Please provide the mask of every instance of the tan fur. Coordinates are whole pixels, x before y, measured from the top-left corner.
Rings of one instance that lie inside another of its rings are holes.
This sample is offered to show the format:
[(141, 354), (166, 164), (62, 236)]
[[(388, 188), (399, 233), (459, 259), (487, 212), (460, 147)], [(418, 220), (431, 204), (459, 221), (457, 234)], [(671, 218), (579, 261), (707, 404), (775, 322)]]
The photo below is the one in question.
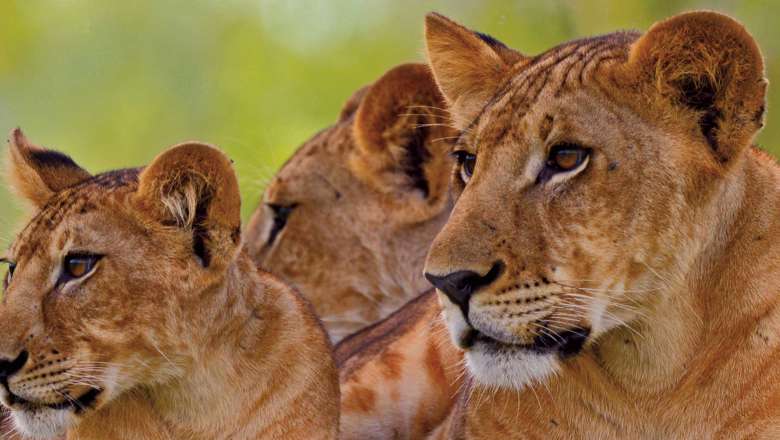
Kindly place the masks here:
[[(372, 85), (359, 91), (345, 106), (341, 120), (318, 134), (302, 146), (272, 180), (247, 228), (247, 248), (260, 266), (283, 277), (297, 287), (310, 299), (334, 342), (386, 316), (410, 299), (430, 288), (421, 271), (428, 245), (445, 220), (451, 208), (449, 181), (451, 166), (449, 151), (455, 132), (450, 128), (444, 105), (426, 66), (417, 63), (394, 67)], [(275, 214), (269, 205), (293, 207), (286, 225), (270, 243)]]
[(339, 366), (342, 395), (342, 415), (341, 422), (343, 439), (417, 439), (426, 437), (449, 414), (456, 395), (462, 385), (464, 370), (461, 352), (452, 345), (442, 321), (436, 296), (432, 290), (411, 301), (381, 322), (345, 339), (337, 346), (335, 354)]
[[(647, 34), (620, 33), (564, 44), (544, 54), (500, 69), (491, 94), (471, 70), (496, 62), (481, 38), (435, 14), (426, 19), (428, 51), (433, 71), (449, 103), (472, 102), (456, 119), (464, 130), (456, 148), (476, 155), (476, 166), (467, 184), (455, 173), (458, 200), (449, 221), (433, 243), (425, 270), (438, 277), (466, 269), (483, 276), (496, 267), (498, 275), (476, 288), (465, 311), (441, 293), (440, 297), (452, 339), (464, 349), (472, 380), (452, 414), (432, 438), (496, 439), (501, 438), (778, 438), (780, 426), (780, 243), (780, 166), (750, 144), (763, 122), (765, 87), (762, 58), (752, 38), (738, 22), (717, 13), (696, 12), (677, 16), (653, 26)], [(588, 162), (568, 175), (546, 171), (549, 150), (563, 143), (591, 148)], [(565, 344), (564, 335), (587, 334), (582, 350), (546, 349), (539, 341)], [(482, 101), (479, 111), (473, 111), (473, 101)]]
[[(0, 360), (9, 362), (24, 352), (30, 355), (19, 371), (8, 378), (9, 389), (20, 401), (3, 388), (0, 393), (3, 405), (11, 408), (17, 429), (32, 436), (58, 436), (68, 429), (68, 439), (118, 439), (337, 438), (339, 393), (336, 372), (325, 333), (305, 300), (273, 276), (260, 271), (241, 249), (238, 185), (229, 159), (215, 147), (189, 142), (169, 149), (143, 170), (117, 170), (81, 180), (72, 186), (58, 186), (40, 207), (5, 256), (18, 265), (0, 306)], [(10, 146), (13, 182), (23, 194), (42, 194), (42, 190), (28, 185), (54, 186), (42, 169), (56, 161), (59, 175), (81, 175), (83, 171), (65, 157), (35, 154), (17, 131)], [(75, 252), (103, 255), (90, 274), (75, 280), (62, 279), (64, 257)], [(99, 390), (94, 399), (60, 409), (45, 407), (84, 398), (91, 390)]]
[[(247, 245), (261, 266), (284, 276), (312, 300), (335, 341), (389, 314), (412, 298), (409, 306), (380, 323), (342, 341), (337, 348), (342, 390), (342, 439), (385, 438), (422, 438), (448, 411), (462, 371), (460, 354), (450, 343), (438, 315), (440, 310), (420, 308), (424, 304), (435, 304), (431, 294), (416, 297), (431, 286), (422, 278), (422, 265), (430, 243), (446, 219), (452, 206), (448, 186), (452, 165), (449, 154), (454, 132), (448, 127), (450, 120), (440, 109), (444, 105), (426, 66), (408, 63), (392, 69), (373, 84), (360, 90), (345, 104), (340, 121), (303, 145), (271, 182), (263, 200), (264, 204), (295, 205), (286, 226), (269, 245), (269, 236), (274, 214), (267, 206), (260, 206), (249, 225)], [(424, 173), (427, 195), (414, 185), (415, 166)], [(411, 154), (409, 146), (416, 143), (427, 152)], [(393, 337), (407, 331), (414, 331), (414, 336)]]

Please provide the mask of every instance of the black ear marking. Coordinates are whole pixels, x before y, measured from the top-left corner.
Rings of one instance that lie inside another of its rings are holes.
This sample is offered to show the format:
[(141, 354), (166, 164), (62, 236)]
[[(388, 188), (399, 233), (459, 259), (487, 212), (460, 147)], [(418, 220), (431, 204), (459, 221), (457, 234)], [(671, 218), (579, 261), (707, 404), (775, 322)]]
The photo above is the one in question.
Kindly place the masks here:
[(765, 105), (762, 105), (756, 112), (754, 116), (754, 123), (755, 121), (758, 125), (761, 129), (764, 125), (764, 119), (763, 121), (765, 110)]
[(78, 168), (78, 165), (67, 155), (57, 151), (47, 150), (40, 150), (38, 151), (30, 151), (29, 155), (29, 159), (40, 167), (69, 167)]
[(207, 211), (212, 197), (210, 193), (206, 193), (197, 204), (192, 230), (193, 238), (193, 251), (199, 258), (204, 268), (208, 268), (211, 261), (211, 255), (207, 245), (209, 238), (209, 232), (203, 223), (207, 216)]
[(482, 33), (483, 32), (474, 31), (477, 37), (478, 37), (483, 41), (492, 47), (501, 47), (506, 48), (507, 46), (505, 44), (488, 34)]
[[(696, 77), (692, 76), (686, 76), (674, 82), (675, 85), (681, 93), (680, 100), (683, 104), (695, 110), (703, 112), (700, 117), (698, 122), (703, 135), (714, 152), (718, 152), (718, 144), (717, 133), (722, 116), (722, 112), (714, 105), (717, 97), (717, 90), (715, 86), (709, 78), (700, 76)], [(716, 155), (722, 163), (728, 160), (724, 157)]]
[(413, 131), (404, 146), (404, 156), (401, 162), (402, 171), (410, 178), (410, 186), (414, 189), (420, 190), (424, 198), (428, 198), (430, 191), (429, 184), (424, 169), (424, 164), (431, 158), (431, 154), (428, 150), (425, 144), (427, 137), (428, 131), (426, 127), (419, 127)]
[[(717, 152), (718, 148), (717, 133), (722, 115), (721, 111), (713, 107), (704, 112), (699, 119), (699, 123), (702, 133), (713, 151)], [(728, 161), (725, 157), (718, 156), (718, 159), (722, 162)]]
[(681, 93), (681, 100), (684, 104), (697, 110), (705, 110), (713, 106), (717, 93), (716, 89), (708, 77), (704, 77), (687, 75), (675, 81), (674, 84)]

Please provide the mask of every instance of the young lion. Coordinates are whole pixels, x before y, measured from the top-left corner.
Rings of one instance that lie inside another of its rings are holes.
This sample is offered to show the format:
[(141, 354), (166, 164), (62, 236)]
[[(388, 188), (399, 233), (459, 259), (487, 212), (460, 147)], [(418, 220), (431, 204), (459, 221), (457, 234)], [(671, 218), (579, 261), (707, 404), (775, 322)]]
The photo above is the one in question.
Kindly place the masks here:
[(432, 71), (463, 133), (454, 148), (460, 163), (455, 185), (459, 198), (447, 224), (434, 241), (426, 265), (427, 277), (438, 287), (451, 337), (464, 351), (474, 385), (438, 436), (453, 438), (780, 438), (780, 166), (751, 143), (763, 120), (766, 84), (762, 58), (756, 43), (738, 22), (712, 11), (678, 15), (653, 26), (647, 34), (621, 33), (566, 43), (539, 56), (508, 62), (492, 40), (433, 13), (426, 20), (426, 40)]
[(0, 312), (0, 401), (10, 409), (18, 432), (41, 439), (67, 434), (72, 439), (118, 439), (337, 438), (339, 393), (336, 373), (325, 334), (304, 299), (271, 276), (258, 270), (241, 248), (238, 184), (229, 159), (214, 147), (195, 143), (180, 144), (161, 154), (145, 169), (119, 170), (92, 176), (63, 154), (32, 146), (17, 128), (10, 136), (10, 177), (17, 190), (37, 207), (36, 215), (17, 238), (4, 259), (8, 269)]
[(372, 322), (425, 290), (430, 290), (382, 322), (344, 340), (336, 348), (342, 388), (342, 439), (422, 438), (447, 415), (458, 387), (462, 356), (449, 341), (429, 284), (422, 277), (422, 267), (429, 245), (451, 211), (449, 180), (453, 164), (449, 156), (453, 132), (446, 115), (439, 110), (445, 104), (426, 65), (408, 64), (395, 67), (370, 86), (356, 93), (347, 103), (337, 124), (328, 128), (303, 145), (274, 178), (247, 231), (247, 246), (263, 267), (283, 275), (313, 301), (324, 317), (332, 337), (336, 340)]
[(452, 206), (449, 185), (452, 162), (449, 152), (455, 133), (443, 108), (444, 104), (426, 65), (406, 64), (393, 68), (371, 85), (360, 90), (347, 102), (337, 123), (319, 133), (303, 145), (275, 176), (247, 228), (247, 248), (260, 266), (283, 277), (301, 290), (313, 304), (334, 342), (388, 315), (403, 304), (431, 287), (422, 274), (424, 259), (431, 241), (447, 219)]

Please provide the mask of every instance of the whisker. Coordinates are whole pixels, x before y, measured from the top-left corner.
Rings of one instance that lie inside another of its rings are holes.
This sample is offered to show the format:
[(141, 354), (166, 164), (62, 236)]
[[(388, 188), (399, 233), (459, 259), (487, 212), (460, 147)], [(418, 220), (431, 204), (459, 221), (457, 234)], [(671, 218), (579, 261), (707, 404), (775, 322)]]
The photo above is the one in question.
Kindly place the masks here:
[(449, 140), (454, 140), (459, 138), (459, 136), (445, 136), (447, 137), (442, 137), (431, 140), (431, 143)]

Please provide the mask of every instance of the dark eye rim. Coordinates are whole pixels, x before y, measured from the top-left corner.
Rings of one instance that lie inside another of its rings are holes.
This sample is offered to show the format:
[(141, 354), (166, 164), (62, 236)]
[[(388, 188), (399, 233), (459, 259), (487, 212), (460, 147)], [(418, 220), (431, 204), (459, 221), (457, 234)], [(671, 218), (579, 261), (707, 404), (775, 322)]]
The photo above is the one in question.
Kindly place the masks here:
[(454, 158), (456, 162), (456, 168), (459, 173), (462, 169), (470, 179), (473, 174), (473, 168), (469, 172), (465, 167), (466, 162), (469, 160), (473, 160), (475, 165), (476, 161), (477, 155), (469, 152), (465, 150), (454, 150), (449, 154)]
[[(104, 255), (87, 252), (70, 252), (63, 259), (61, 274), (57, 284), (63, 284), (69, 281), (82, 278), (93, 272), (97, 264), (104, 256)], [(82, 259), (87, 261), (87, 269), (83, 275), (75, 276), (68, 271), (68, 262), (75, 259)]]
[(12, 281), (13, 275), (18, 264), (6, 258), (0, 258), (0, 264), (8, 264), (8, 270), (5, 277), (3, 277), (3, 290), (6, 290)]
[(266, 245), (270, 245), (274, 243), (277, 237), (286, 226), (290, 216), (292, 213), (299, 205), (298, 203), (283, 204), (275, 203), (264, 203), (273, 213), (273, 222), (268, 237), (266, 241)]

